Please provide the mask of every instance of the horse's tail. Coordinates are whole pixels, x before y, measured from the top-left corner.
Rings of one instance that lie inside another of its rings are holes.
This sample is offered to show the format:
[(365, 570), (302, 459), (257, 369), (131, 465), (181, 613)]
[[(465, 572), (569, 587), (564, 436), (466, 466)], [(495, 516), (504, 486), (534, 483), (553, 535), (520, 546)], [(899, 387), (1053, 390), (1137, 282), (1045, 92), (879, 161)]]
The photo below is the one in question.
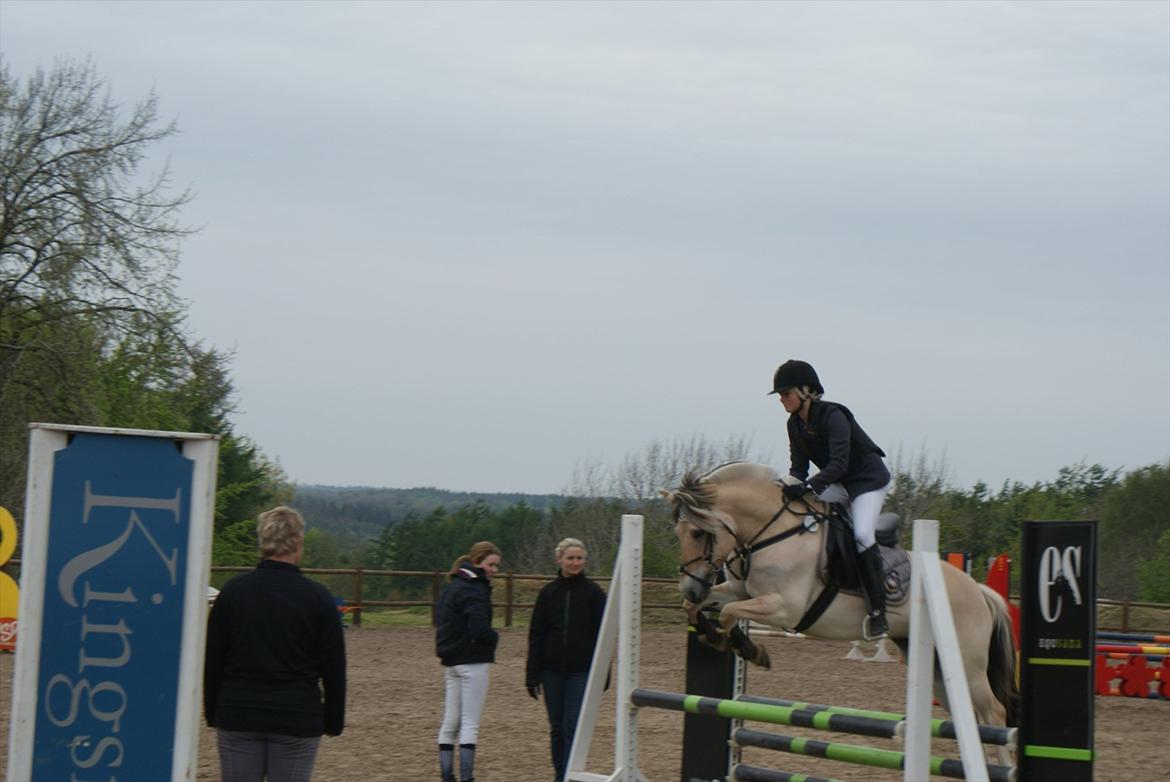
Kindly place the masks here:
[(993, 628), (991, 633), (987, 677), (995, 698), (1006, 708), (1006, 726), (1013, 727), (1018, 726), (1019, 710), (1019, 692), (1016, 675), (1016, 650), (1013, 638), (1011, 617), (1004, 599), (999, 593), (987, 586), (980, 584), (981, 591), (993, 618)]

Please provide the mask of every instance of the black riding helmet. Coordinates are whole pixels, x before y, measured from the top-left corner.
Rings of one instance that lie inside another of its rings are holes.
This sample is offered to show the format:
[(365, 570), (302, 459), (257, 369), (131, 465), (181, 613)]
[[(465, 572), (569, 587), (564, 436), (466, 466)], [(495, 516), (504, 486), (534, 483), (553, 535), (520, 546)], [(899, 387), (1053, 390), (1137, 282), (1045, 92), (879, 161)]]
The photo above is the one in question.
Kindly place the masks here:
[(823, 395), (824, 391), (814, 368), (808, 363), (798, 360), (788, 360), (778, 367), (774, 374), (773, 389), (769, 394), (779, 393), (790, 388), (807, 386), (814, 393)]

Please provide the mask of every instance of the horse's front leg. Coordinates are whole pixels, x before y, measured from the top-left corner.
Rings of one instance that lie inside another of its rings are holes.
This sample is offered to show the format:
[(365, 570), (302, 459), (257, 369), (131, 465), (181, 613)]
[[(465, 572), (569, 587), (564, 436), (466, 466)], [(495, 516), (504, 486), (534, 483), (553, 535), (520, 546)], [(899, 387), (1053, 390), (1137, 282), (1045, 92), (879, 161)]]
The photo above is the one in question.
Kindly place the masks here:
[(754, 621), (768, 626), (779, 627), (785, 626), (789, 621), (785, 602), (779, 593), (766, 593), (758, 596), (727, 603), (720, 612), (720, 623), (725, 630), (732, 635), (732, 643), (739, 650), (734, 637), (738, 633), (750, 647), (751, 652), (745, 649), (740, 653), (744, 658), (765, 668), (770, 668), (770, 659), (764, 646), (757, 646), (746, 637), (738, 627), (738, 623), (742, 620)]
[(727, 650), (728, 634), (724, 629), (711, 621), (703, 611), (705, 609), (721, 609), (726, 603), (737, 599), (726, 582), (712, 588), (703, 603), (697, 604), (685, 599), (683, 606), (687, 613), (689, 623), (695, 628), (701, 641), (721, 652)]

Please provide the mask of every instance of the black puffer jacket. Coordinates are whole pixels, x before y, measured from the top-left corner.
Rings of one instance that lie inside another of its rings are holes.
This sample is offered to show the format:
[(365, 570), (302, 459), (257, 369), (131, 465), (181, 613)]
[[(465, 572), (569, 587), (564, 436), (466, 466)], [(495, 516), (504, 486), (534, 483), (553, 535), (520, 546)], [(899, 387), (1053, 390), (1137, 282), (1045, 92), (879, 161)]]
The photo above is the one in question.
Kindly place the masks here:
[(437, 612), (436, 653), (444, 666), (450, 666), (480, 663), (493, 663), (499, 635), (491, 626), (492, 615), (491, 585), (483, 570), (466, 561), (460, 564), (440, 598)]
[(599, 586), (583, 574), (569, 577), (559, 576), (540, 590), (534, 609), (530, 626), (526, 676), (526, 684), (531, 686), (541, 682), (540, 671), (545, 669), (563, 672), (580, 672), (589, 670), (605, 607), (606, 594)]

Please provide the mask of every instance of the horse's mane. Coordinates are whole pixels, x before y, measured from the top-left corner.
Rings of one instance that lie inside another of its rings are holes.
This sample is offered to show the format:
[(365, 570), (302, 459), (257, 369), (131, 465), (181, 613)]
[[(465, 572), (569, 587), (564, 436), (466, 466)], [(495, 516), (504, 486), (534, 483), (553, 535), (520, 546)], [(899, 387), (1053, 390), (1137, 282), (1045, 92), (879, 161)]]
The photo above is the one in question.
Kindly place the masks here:
[(733, 462), (717, 467), (703, 475), (693, 469), (686, 472), (679, 487), (668, 494), (672, 507), (673, 520), (677, 521), (682, 513), (696, 512), (701, 516), (706, 516), (712, 507), (718, 485), (726, 482), (746, 480), (757, 480), (773, 483), (780, 479), (778, 471), (767, 465), (744, 462)]

